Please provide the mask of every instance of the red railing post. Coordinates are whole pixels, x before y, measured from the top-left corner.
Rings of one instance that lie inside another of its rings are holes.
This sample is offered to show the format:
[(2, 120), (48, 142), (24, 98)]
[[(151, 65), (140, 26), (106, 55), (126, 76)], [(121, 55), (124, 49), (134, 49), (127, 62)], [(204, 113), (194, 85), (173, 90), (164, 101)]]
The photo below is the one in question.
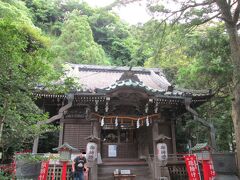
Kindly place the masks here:
[(67, 163), (69, 162), (63, 162), (62, 171), (62, 173), (61, 180), (66, 180), (67, 172)]

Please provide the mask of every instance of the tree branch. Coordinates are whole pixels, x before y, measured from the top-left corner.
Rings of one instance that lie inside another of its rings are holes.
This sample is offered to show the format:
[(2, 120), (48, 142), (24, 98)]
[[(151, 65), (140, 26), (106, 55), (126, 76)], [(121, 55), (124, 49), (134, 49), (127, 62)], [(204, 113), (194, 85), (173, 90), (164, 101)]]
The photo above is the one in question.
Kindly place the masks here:
[(184, 3), (186, 4), (182, 6), (181, 9), (177, 10), (178, 11), (174, 11), (171, 13), (176, 13), (188, 10), (188, 9), (201, 6), (211, 5), (211, 4), (215, 3), (215, 0), (210, 0), (212, 1), (207, 1), (200, 3), (194, 3), (189, 5), (185, 5), (188, 3)]
[(214, 19), (215, 18), (220, 17), (218, 16), (222, 14), (221, 13), (217, 13), (217, 14), (213, 16), (208, 18), (209, 19), (206, 19), (200, 23), (196, 25), (198, 25), (203, 24), (208, 22)]
[(240, 10), (240, 2), (237, 1), (238, 3), (236, 8), (234, 12), (233, 18), (233, 22), (236, 24), (238, 22)]
[(231, 13), (231, 9), (232, 5), (230, 5), (225, 1), (227, 0), (216, 0), (216, 4), (217, 4), (222, 14), (222, 19), (227, 23), (232, 24), (233, 22), (233, 18)]

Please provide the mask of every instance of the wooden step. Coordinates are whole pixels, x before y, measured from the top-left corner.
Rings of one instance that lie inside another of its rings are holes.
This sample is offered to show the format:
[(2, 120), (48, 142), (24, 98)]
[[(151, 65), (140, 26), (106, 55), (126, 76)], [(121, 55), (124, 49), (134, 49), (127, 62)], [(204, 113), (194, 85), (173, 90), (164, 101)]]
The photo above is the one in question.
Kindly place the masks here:
[(125, 166), (123, 165), (132, 166), (136, 166), (147, 165), (147, 163), (143, 161), (143, 162), (138, 161), (134, 162), (130, 161), (120, 162), (105, 162), (107, 161), (103, 162), (100, 166)]

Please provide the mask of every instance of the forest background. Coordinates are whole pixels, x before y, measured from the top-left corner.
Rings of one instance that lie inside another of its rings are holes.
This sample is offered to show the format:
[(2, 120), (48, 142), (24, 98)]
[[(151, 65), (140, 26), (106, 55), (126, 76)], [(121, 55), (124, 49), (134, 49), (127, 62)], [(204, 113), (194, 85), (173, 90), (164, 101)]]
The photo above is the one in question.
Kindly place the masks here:
[[(172, 23), (159, 21), (155, 18), (143, 24), (130, 25), (122, 21), (112, 10), (115, 4), (100, 8), (92, 8), (86, 3), (80, 3), (76, 0), (63, 1), (59, 0), (0, 0), (0, 91), (0, 145), (5, 159), (15, 151), (31, 148), (34, 137), (40, 134), (54, 133), (58, 131), (55, 126), (47, 126), (37, 127), (36, 122), (48, 118), (48, 114), (45, 113), (34, 104), (33, 89), (37, 87), (47, 87), (49, 91), (66, 93), (75, 85), (73, 79), (65, 78), (65, 83), (60, 87), (52, 83), (64, 76), (64, 63), (94, 64), (99, 65), (156, 67), (162, 69), (170, 82), (176, 87), (195, 89), (207, 89), (211, 88), (215, 95), (210, 101), (197, 110), (204, 119), (213, 123), (216, 129), (217, 146), (219, 151), (235, 151), (235, 142), (231, 111), (232, 90), (233, 86), (232, 75), (233, 69), (231, 62), (229, 39), (225, 30), (224, 24), (219, 21), (210, 21), (202, 25), (179, 22)], [(189, 140), (194, 144), (208, 141), (209, 129), (199, 124), (189, 115), (185, 114), (177, 119), (177, 147), (183, 151), (187, 151)], [(153, 13), (157, 11), (156, 7), (149, 7), (149, 12)]]

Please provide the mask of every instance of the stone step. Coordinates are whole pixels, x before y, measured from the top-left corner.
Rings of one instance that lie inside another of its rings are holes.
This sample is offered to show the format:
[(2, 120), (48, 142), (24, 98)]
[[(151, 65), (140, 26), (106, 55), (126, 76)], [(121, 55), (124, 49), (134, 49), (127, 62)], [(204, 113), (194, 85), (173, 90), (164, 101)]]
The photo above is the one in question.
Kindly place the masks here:
[[(150, 175), (151, 173), (149, 169), (144, 169), (140, 170), (127, 168), (121, 168), (123, 169), (119, 169), (119, 171), (122, 170), (131, 170), (129, 171), (133, 174), (140, 175)], [(99, 170), (98, 173), (99, 176), (111, 174), (113, 174), (113, 173), (115, 169), (110, 169), (112, 170)]]
[[(152, 177), (150, 176), (136, 176), (136, 180), (152, 180)], [(112, 176), (108, 176), (100, 177), (99, 175), (98, 180), (114, 180), (113, 174)]]
[(124, 170), (130, 170), (132, 174), (136, 175), (136, 180), (151, 180), (151, 173), (149, 168), (146, 162), (142, 161), (128, 162), (130, 161), (118, 162), (107, 162), (105, 161), (104, 163), (98, 166), (98, 180), (110, 180), (114, 179), (113, 175), (113, 171), (114, 173), (115, 169)]
[(120, 162), (111, 161), (113, 162), (109, 161), (111, 162), (104, 162), (100, 165), (102, 166), (106, 166), (104, 165), (108, 166), (110, 165), (113, 166), (117, 166), (122, 165), (131, 166), (146, 165), (148, 164), (144, 161), (138, 161), (132, 162), (128, 161)]

